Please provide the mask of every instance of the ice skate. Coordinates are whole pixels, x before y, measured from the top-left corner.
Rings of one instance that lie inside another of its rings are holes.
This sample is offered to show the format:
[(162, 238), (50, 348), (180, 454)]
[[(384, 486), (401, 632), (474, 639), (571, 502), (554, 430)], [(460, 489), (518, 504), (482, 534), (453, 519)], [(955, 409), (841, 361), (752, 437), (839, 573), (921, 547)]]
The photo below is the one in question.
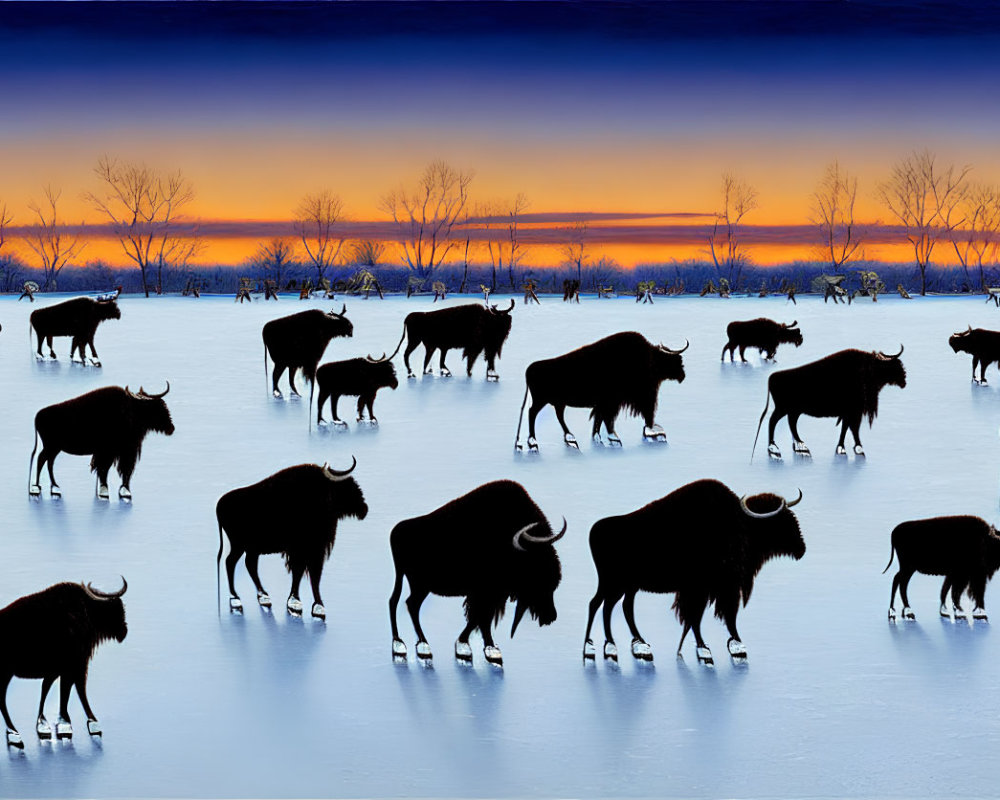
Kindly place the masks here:
[(497, 646), (493, 645), (484, 646), (484, 655), (488, 663), (498, 666), (502, 666), (503, 663), (501, 651)]
[(455, 656), (457, 660), (464, 662), (472, 662), (472, 650), (469, 643), (458, 640), (455, 644)]
[(393, 639), (392, 646), (392, 657), (394, 662), (399, 663), (405, 663), (407, 660), (407, 650), (404, 642), (399, 639)]
[(653, 656), (651, 646), (641, 639), (634, 639), (631, 644), (631, 650), (633, 657), (639, 660), (649, 662), (653, 661)]
[(618, 651), (615, 643), (608, 641), (606, 641), (604, 645), (603, 654), (605, 660), (610, 660), (616, 662), (618, 661)]

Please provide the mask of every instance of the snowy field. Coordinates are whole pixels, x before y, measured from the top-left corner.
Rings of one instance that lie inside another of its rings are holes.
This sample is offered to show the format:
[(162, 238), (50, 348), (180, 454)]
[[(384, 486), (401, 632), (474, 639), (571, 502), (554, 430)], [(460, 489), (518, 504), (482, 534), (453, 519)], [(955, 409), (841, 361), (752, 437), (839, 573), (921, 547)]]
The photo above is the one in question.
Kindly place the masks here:
[[(966, 512), (997, 521), (1000, 376), (991, 366), (988, 387), (970, 383), (970, 356), (952, 354), (946, 337), (968, 325), (1000, 329), (1000, 312), (979, 297), (862, 301), (848, 308), (810, 298), (658, 299), (652, 307), (624, 299), (517, 306), (495, 384), (486, 384), (483, 360), (467, 380), (456, 352), (448, 362), (456, 377), (406, 379), (399, 356), (400, 389), (378, 394), (378, 429), (358, 428), (349, 398), (340, 403), (347, 432), (309, 430), (306, 400), (272, 400), (263, 373), (260, 329), (266, 321), (307, 307), (295, 299), (236, 306), (231, 297), (122, 299), (122, 320), (102, 324), (96, 339), (102, 370), (68, 363), (69, 339), (57, 340), (58, 363), (36, 363), (26, 342), (29, 311), (62, 298), (44, 297), (33, 305), (0, 299), (0, 374), (4, 375), (1, 473), (0, 606), (63, 579), (114, 589), (125, 574), (128, 639), (102, 645), (92, 662), (89, 695), (106, 735), (91, 741), (75, 693), (70, 705), (77, 736), (70, 742), (40, 744), (33, 733), (40, 682), (13, 680), (7, 698), (27, 748), (0, 754), (0, 797), (540, 796), (789, 797), (997, 796), (994, 756), (1000, 743), (999, 600), (987, 590), (994, 625), (938, 618), (939, 579), (915, 575), (910, 588), (916, 623), (887, 623), (889, 532), (902, 519)], [(681, 629), (668, 607), (672, 596), (639, 595), (635, 615), (657, 659), (651, 666), (632, 662), (620, 606), (613, 617), (622, 663), (584, 666), (581, 657), (587, 604), (597, 584), (586, 537), (596, 519), (629, 511), (703, 476), (721, 479), (738, 493), (805, 493), (797, 512), (808, 549), (803, 559), (767, 563), (738, 622), (750, 657), (745, 669), (730, 663), (722, 623), (707, 617), (702, 630), (717, 659), (714, 670), (697, 664), (690, 636), (682, 660), (674, 656)], [(509, 613), (496, 635), (506, 666), (488, 667), (475, 636), (471, 669), (454, 663), (451, 646), (463, 624), (460, 600), (431, 597), (423, 606), (422, 622), (436, 656), (432, 669), (413, 662), (413, 631), (402, 604), (398, 621), (412, 659), (406, 667), (391, 663), (387, 601), (394, 579), (387, 534), (398, 520), (427, 512), (489, 480), (521, 481), (556, 526), (565, 515), (569, 532), (557, 546), (563, 565), (556, 623), (543, 629), (527, 618), (511, 641)], [(279, 556), (261, 558), (262, 580), (277, 602), (273, 614), (259, 609), (243, 563), (236, 572), (246, 615), (216, 614), (214, 503), (222, 493), (303, 461), (349, 467), (353, 455), (370, 510), (366, 521), (344, 520), (322, 582), (329, 620), (289, 617), (282, 604), (290, 582)], [(525, 366), (617, 331), (632, 329), (675, 348), (690, 339), (684, 384), (663, 383), (658, 414), (669, 443), (643, 444), (639, 419), (620, 418), (621, 450), (591, 445), (586, 411), (566, 412), (582, 449), (566, 449), (551, 407), (538, 417), (539, 455), (512, 452)], [(132, 484), (133, 500), (100, 502), (85, 458), (61, 455), (55, 465), (64, 498), (28, 500), (26, 479), (36, 409), (107, 384), (160, 391), (168, 378), (175, 435), (148, 437)], [(765, 430), (752, 465), (750, 452), (769, 374), (849, 346), (895, 352), (902, 342), (909, 385), (884, 389), (875, 426), (861, 430), (868, 459), (833, 455), (838, 433), (833, 421), (803, 417), (799, 427), (814, 456), (794, 459), (786, 421), (776, 435), (786, 460), (768, 461)], [(332, 341), (325, 360), (393, 350), (406, 312), (431, 309), (430, 298), (346, 301), (355, 336)], [(761, 315), (800, 324), (805, 344), (779, 348), (777, 365), (719, 363), (727, 322)], [(59, 692), (51, 692), (46, 712), (55, 720)]]

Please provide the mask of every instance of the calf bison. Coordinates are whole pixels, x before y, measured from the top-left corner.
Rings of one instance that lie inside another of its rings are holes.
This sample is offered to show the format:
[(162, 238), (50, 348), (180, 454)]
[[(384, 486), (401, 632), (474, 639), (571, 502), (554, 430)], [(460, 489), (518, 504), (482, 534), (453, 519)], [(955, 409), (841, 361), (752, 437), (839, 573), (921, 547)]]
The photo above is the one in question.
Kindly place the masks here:
[[(286, 603), (287, 611), (299, 615), (303, 608), (299, 595), (300, 581), (308, 571), (314, 600), (311, 612), (314, 617), (325, 618), (326, 612), (320, 593), (320, 581), (325, 561), (329, 558), (334, 544), (339, 520), (350, 516), (362, 520), (367, 516), (368, 508), (360, 487), (350, 475), (358, 463), (353, 459), (351, 468), (343, 471), (332, 470), (328, 465), (302, 464), (284, 469), (254, 484), (229, 491), (218, 500), (216, 510), (219, 533), (219, 549), (217, 559), (217, 578), (223, 550), (223, 532), (231, 544), (226, 566), (230, 595), (230, 611), (242, 611), (242, 602), (234, 587), (234, 570), (239, 559), (246, 553), (246, 566), (256, 588), (259, 606), (271, 607), (271, 600), (259, 578), (257, 564), (260, 555), (281, 553), (292, 576), (291, 590)], [(290, 525), (289, 506), (294, 506), (296, 511)]]
[(23, 741), (7, 710), (6, 693), (11, 678), (42, 679), (42, 685), (36, 728), (39, 739), (52, 739), (53, 731), (44, 714), (44, 705), (49, 690), (56, 679), (60, 679), (60, 708), (55, 733), (58, 739), (71, 739), (73, 732), (67, 705), (71, 690), (75, 686), (88, 721), (88, 731), (93, 737), (102, 735), (101, 727), (89, 704), (86, 688), (89, 663), (98, 645), (108, 640), (123, 641), (128, 633), (122, 599), (128, 584), (123, 578), (123, 587), (115, 593), (99, 592), (90, 584), (59, 583), (37, 593), (20, 598), (0, 611), (0, 708), (6, 727), (6, 739), (9, 746), (23, 748)]
[(799, 347), (803, 341), (802, 333), (797, 327), (797, 320), (790, 324), (779, 323), (770, 319), (761, 317), (756, 319), (743, 321), (732, 321), (727, 327), (728, 341), (722, 350), (721, 359), (723, 361), (728, 349), (730, 360), (734, 361), (735, 348), (738, 348), (742, 363), (746, 363), (745, 350), (749, 346), (758, 349), (764, 360), (774, 360), (778, 344), (789, 343)]
[[(967, 331), (956, 333), (949, 337), (948, 343), (955, 353), (964, 352), (972, 354), (972, 381), (984, 385), (988, 382), (985, 377), (985, 370), (992, 363), (1000, 364), (1000, 332), (978, 328), (973, 329), (969, 325)], [(976, 374), (976, 367), (980, 367), (980, 376), (977, 381)]]
[(645, 424), (643, 435), (647, 440), (666, 441), (665, 432), (654, 422), (660, 384), (667, 379), (683, 382), (685, 375), (681, 355), (689, 346), (674, 351), (662, 345), (653, 345), (637, 332), (620, 332), (565, 354), (531, 363), (525, 371), (526, 385), (514, 447), (521, 450), (520, 435), (524, 411), (529, 392), (533, 400), (528, 413), (529, 434), (528, 447), (533, 451), (538, 449), (535, 433), (536, 416), (545, 406), (551, 404), (564, 433), (564, 442), (571, 447), (579, 446), (564, 420), (566, 406), (590, 408), (593, 422), (592, 439), (600, 444), (600, 426), (605, 426), (610, 444), (620, 446), (622, 442), (615, 431), (615, 419), (624, 410), (642, 416)]
[(406, 648), (398, 633), (396, 611), (405, 576), (411, 591), (406, 603), (417, 637), (416, 656), (427, 663), (433, 656), (419, 621), (420, 607), (429, 594), (464, 597), (466, 625), (456, 640), (455, 657), (461, 661), (472, 661), (469, 635), (478, 627), (483, 640), (486, 661), (502, 666), (502, 654), (492, 638), (492, 628), (502, 619), (508, 599), (516, 602), (511, 638), (526, 611), (544, 627), (557, 619), (553, 595), (561, 580), (560, 561), (553, 545), (566, 533), (566, 521), (559, 533), (553, 533), (543, 513), (521, 485), (508, 479), (487, 483), (425, 515), (398, 522), (389, 535), (396, 576), (389, 602), (393, 660), (406, 661)]
[(717, 480), (696, 480), (631, 513), (598, 520), (591, 528), (590, 545), (598, 577), (598, 588), (589, 605), (583, 659), (595, 659), (591, 628), (598, 609), (603, 605), (606, 659), (617, 660), (617, 648), (610, 629), (613, 608), (624, 596), (623, 611), (632, 636), (632, 655), (639, 660), (652, 661), (652, 651), (639, 632), (634, 619), (634, 600), (637, 592), (676, 593), (673, 608), (683, 627), (678, 656), (688, 631), (694, 631), (698, 661), (713, 664), (712, 654), (701, 636), (700, 623), (708, 604), (715, 603), (715, 616), (724, 620), (729, 633), (728, 650), (735, 659), (746, 659), (746, 651), (735, 624), (741, 600), (745, 607), (750, 597), (756, 576), (765, 562), (780, 555), (801, 559), (806, 549), (795, 514), (790, 509), (801, 500), (802, 495), (790, 502), (770, 492), (741, 498)]
[(915, 572), (944, 576), (940, 597), (940, 616), (949, 618), (952, 614), (946, 606), (946, 599), (950, 589), (955, 617), (965, 614), (959, 602), (967, 589), (975, 604), (972, 614), (974, 619), (986, 621), (984, 595), (987, 582), (1000, 567), (1000, 539), (995, 528), (980, 517), (965, 515), (936, 517), (902, 522), (892, 530), (890, 559), (883, 573), (892, 565), (894, 554), (898, 559), (899, 569), (893, 578), (888, 619), (896, 621), (895, 596), (898, 587), (904, 607), (902, 613), (903, 619), (916, 619), (907, 596), (908, 583)]
[(357, 410), (359, 423), (363, 421), (366, 406), (370, 424), (378, 424), (373, 412), (373, 406), (377, 392), (380, 388), (388, 387), (394, 390), (399, 386), (394, 366), (384, 355), (380, 360), (367, 357), (327, 363), (320, 366), (317, 372), (319, 395), (317, 414), (317, 425), (324, 424), (322, 411), (325, 402), (329, 398), (331, 406), (334, 425), (346, 427), (347, 423), (339, 419), (337, 410), (339, 399), (342, 395), (358, 396)]
[(906, 371), (900, 359), (903, 349), (902, 344), (898, 354), (890, 355), (880, 352), (866, 352), (854, 349), (844, 350), (799, 367), (777, 371), (769, 376), (767, 398), (754, 441), (754, 450), (771, 397), (776, 404), (769, 420), (768, 454), (780, 460), (781, 454), (773, 438), (777, 422), (786, 415), (793, 438), (793, 451), (803, 455), (811, 455), (797, 430), (797, 421), (802, 414), (818, 417), (835, 417), (842, 428), (836, 451), (837, 455), (846, 455), (845, 442), (846, 433), (849, 428), (855, 441), (854, 450), (859, 457), (865, 455), (859, 438), (862, 418), (867, 416), (870, 426), (878, 412), (879, 393), (885, 385), (906, 386)]
[(97, 367), (101, 366), (93, 341), (98, 325), (105, 320), (121, 318), (121, 313), (115, 296), (101, 298), (79, 297), (33, 311), (29, 318), (30, 327), (34, 329), (37, 337), (37, 358), (43, 361), (42, 345), (43, 339), (48, 344), (50, 358), (55, 359), (56, 355), (53, 349), (53, 337), (72, 336), (70, 355), (71, 361), (75, 352), (79, 352), (80, 363), (86, 363), (85, 347), (89, 345), (91, 352), (91, 364)]

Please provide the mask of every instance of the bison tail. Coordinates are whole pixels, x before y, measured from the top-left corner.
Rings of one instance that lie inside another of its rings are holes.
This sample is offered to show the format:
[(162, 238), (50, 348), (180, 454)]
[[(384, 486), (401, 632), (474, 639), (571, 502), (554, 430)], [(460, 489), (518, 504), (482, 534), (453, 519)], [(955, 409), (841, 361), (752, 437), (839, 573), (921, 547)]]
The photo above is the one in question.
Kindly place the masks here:
[(890, 557), (888, 564), (882, 572), (884, 575), (892, 565), (895, 554), (895, 548), (894, 544), (891, 544)]
[(223, 530), (221, 520), (217, 520), (219, 533), (219, 548), (217, 558), (217, 612), (221, 618), (221, 581), (220, 577), (221, 561), (223, 550)]
[(752, 449), (750, 462), (752, 463), (754, 453), (759, 436), (759, 433), (765, 416), (768, 410), (771, 393), (770, 390), (770, 379), (768, 383), (766, 398), (765, 407), (760, 417), (757, 430), (754, 441), (753, 449)]
[(516, 448), (520, 442), (520, 435), (523, 422), (523, 416), (529, 389), (527, 381), (520, 411), (515, 443)]
[(399, 351), (403, 342), (407, 335), (406, 323), (404, 320), (403, 331), (401, 337), (397, 346), (393, 352), (388, 358), (387, 360), (391, 361), (395, 357)]

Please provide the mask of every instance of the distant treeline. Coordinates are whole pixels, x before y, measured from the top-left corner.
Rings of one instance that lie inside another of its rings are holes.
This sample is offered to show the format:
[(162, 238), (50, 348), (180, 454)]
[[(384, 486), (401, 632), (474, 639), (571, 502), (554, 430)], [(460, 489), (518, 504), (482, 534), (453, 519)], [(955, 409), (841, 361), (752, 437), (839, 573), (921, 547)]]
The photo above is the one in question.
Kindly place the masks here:
[[(595, 293), (600, 289), (619, 294), (636, 294), (640, 283), (654, 282), (654, 293), (700, 293), (710, 280), (717, 287), (721, 281), (718, 271), (711, 262), (688, 261), (665, 264), (643, 264), (629, 269), (612, 262), (570, 267), (516, 268), (513, 283), (508, 270), (494, 272), (490, 265), (441, 265), (430, 278), (418, 280), (409, 269), (396, 265), (331, 267), (326, 276), (335, 292), (359, 292), (359, 275), (370, 273), (384, 293), (434, 292), (434, 283), (440, 281), (448, 291), (481, 294), (483, 285), (499, 293), (521, 293), (530, 280), (537, 294), (562, 294), (564, 280), (580, 280), (580, 292)], [(235, 294), (244, 282), (257, 291), (270, 279), (283, 292), (298, 291), (306, 281), (315, 288), (315, 269), (295, 263), (284, 268), (278, 277), (270, 270), (245, 266), (190, 266), (182, 270), (163, 270), (163, 293), (178, 293), (195, 288), (209, 294)], [(834, 274), (829, 265), (815, 262), (796, 262), (773, 266), (744, 266), (729, 290), (733, 293), (779, 292), (793, 286), (797, 294), (816, 292), (815, 279), (824, 274)], [(126, 294), (144, 291), (139, 270), (111, 267), (102, 261), (81, 266), (66, 266), (58, 275), (54, 289), (61, 292), (108, 291), (120, 285)], [(841, 273), (846, 276), (841, 285), (849, 292), (861, 288), (861, 271), (874, 271), (885, 287), (883, 291), (893, 293), (899, 284), (910, 293), (920, 292), (920, 276), (915, 265), (858, 260)], [(928, 269), (928, 290), (938, 293), (966, 293), (979, 291), (978, 282), (959, 265)], [(41, 272), (9, 257), (0, 260), (0, 293), (20, 293), (26, 280), (43, 285)], [(985, 273), (987, 286), (1000, 286), (1000, 267), (989, 267)]]

